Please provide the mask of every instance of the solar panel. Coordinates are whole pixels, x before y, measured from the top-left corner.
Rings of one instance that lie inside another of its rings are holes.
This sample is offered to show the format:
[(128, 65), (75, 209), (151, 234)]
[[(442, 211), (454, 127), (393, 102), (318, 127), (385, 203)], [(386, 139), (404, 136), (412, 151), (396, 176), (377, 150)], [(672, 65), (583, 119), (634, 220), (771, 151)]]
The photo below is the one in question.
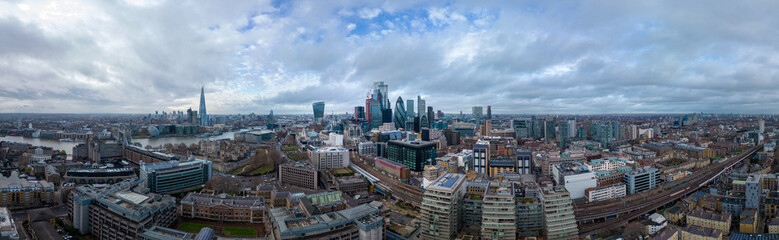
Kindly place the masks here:
[(442, 186), (447, 188), (451, 188), (455, 182), (459, 179), (459, 176), (454, 176), (450, 178), (445, 182), (440, 186)]

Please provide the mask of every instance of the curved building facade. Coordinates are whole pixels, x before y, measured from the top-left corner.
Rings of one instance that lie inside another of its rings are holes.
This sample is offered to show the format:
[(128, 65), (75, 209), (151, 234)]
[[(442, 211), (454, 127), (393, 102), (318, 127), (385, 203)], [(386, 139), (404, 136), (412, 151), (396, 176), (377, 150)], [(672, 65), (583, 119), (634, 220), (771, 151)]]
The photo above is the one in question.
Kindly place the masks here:
[(320, 102), (315, 102), (311, 105), (313, 106), (314, 120), (318, 120), (323, 118), (324, 117), (324, 113), (325, 105), (324, 101), (318, 101)]
[(393, 117), (393, 121), (395, 125), (395, 127), (399, 129), (401, 128), (405, 128), (406, 118), (406, 111), (404, 105), (403, 99), (399, 96), (398, 98), (395, 105), (395, 111)]

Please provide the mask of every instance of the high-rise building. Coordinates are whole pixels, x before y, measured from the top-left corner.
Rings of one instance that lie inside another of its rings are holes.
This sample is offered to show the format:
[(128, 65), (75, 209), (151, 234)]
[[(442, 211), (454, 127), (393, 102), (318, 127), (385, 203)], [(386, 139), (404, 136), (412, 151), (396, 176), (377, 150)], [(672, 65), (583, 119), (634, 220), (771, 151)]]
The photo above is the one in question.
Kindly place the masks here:
[(464, 185), (465, 179), (464, 175), (453, 173), (445, 173), (430, 184), (426, 189), (424, 194), (420, 212), (421, 226), (420, 230), (422, 239), (449, 240), (455, 237), (459, 228), (460, 222), (460, 204), (466, 188)]
[(418, 111), (417, 114), (418, 118), (416, 118), (417, 122), (416, 127), (421, 127), (422, 125), (422, 121), (423, 116), (426, 116), (426, 106), (425, 100), (421, 98), (422, 97), (418, 95), (417, 100), (417, 107)]
[(544, 128), (543, 126), (544, 136), (544, 140), (546, 141), (550, 141), (556, 139), (556, 122), (553, 118), (548, 116), (544, 122)]
[(324, 116), (325, 105), (324, 101), (320, 101), (312, 103), (313, 109), (314, 120), (317, 121), (323, 118)]
[(491, 106), (487, 106), (486, 115), (487, 113), (486, 119), (488, 120), (492, 120), (492, 115)]
[(576, 137), (577, 135), (577, 128), (576, 119), (572, 118), (572, 119), (567, 120), (568, 130), (568, 136), (572, 138)]
[(407, 118), (412, 119), (417, 115), (415, 115), (414, 104), (414, 100), (412, 99), (407, 99), (406, 102), (406, 114)]
[(623, 139), (621, 137), (622, 130), (621, 132), (621, 125), (619, 121), (613, 121), (611, 122), (612, 126), (611, 128), (612, 132), (611, 134), (613, 139), (615, 140), (619, 140)]
[(567, 146), (570, 136), (570, 128), (568, 123), (564, 123), (560, 125), (560, 138), (558, 143), (558, 147), (562, 150), (566, 150)]
[(538, 196), (543, 204), (544, 213), (543, 217), (544, 235), (548, 239), (574, 240), (578, 239), (578, 229), (570, 196), (563, 186), (555, 186), (554, 188), (550, 187), (543, 188), (539, 188)]
[(490, 143), (487, 141), (479, 140), (473, 146), (473, 161), (474, 171), (481, 174), (486, 174), (487, 172), (488, 165), (490, 158)]
[(535, 169), (535, 167), (533, 161), (533, 156), (531, 151), (519, 151), (519, 149), (516, 153), (517, 167), (517, 173), (522, 174), (529, 174), (534, 173)]
[(472, 118), (473, 118), (475, 123), (477, 126), (478, 127), (481, 123), (482, 125), (483, 117), (483, 110), (482, 106), (476, 106), (472, 107)]
[(758, 123), (759, 133), (765, 133), (765, 120), (761, 118), (761, 119), (758, 120)]
[(200, 114), (200, 125), (209, 125), (209, 121), (208, 116), (206, 111), (206, 107), (204, 93), (204, 89), (205, 88), (201, 87), (201, 93), (199, 110)]
[(631, 140), (639, 138), (638, 137), (638, 126), (636, 125), (630, 125), (629, 128), (629, 137)]
[(395, 111), (393, 117), (393, 121), (397, 129), (404, 128), (406, 127), (407, 116), (406, 109), (404, 105), (403, 99), (399, 96), (396, 102), (395, 107)]
[(355, 118), (358, 119), (365, 119), (365, 107), (363, 106), (356, 106), (355, 109)]
[(757, 209), (761, 209), (760, 206), (761, 201), (762, 191), (761, 175), (757, 174), (749, 175), (745, 183), (745, 195), (746, 201), (745, 208)]
[(435, 118), (434, 119), (434, 114), (433, 107), (432, 106), (428, 106), (427, 109), (427, 113), (428, 127), (432, 128)]
[(482, 208), (481, 235), (482, 239), (516, 239), (516, 234), (517, 228), (516, 224), (515, 197), (513, 184), (506, 182), (491, 182), (486, 189), (483, 200)]
[(391, 160), (407, 166), (412, 171), (423, 171), (424, 166), (435, 162), (436, 143), (423, 141), (413, 141), (409, 142), (393, 140), (387, 141), (387, 157)]
[(374, 82), (374, 91), (375, 99), (379, 100), (381, 107), (381, 109), (388, 109), (390, 108), (390, 104), (388, 94), (388, 85), (387, 85), (380, 81), (381, 82)]
[(380, 104), (378, 100), (370, 98), (369, 98), (367, 99), (366, 100), (366, 114), (367, 119), (366, 119), (369, 124), (370, 128), (377, 128), (382, 125), (383, 121), (382, 117), (382, 113)]

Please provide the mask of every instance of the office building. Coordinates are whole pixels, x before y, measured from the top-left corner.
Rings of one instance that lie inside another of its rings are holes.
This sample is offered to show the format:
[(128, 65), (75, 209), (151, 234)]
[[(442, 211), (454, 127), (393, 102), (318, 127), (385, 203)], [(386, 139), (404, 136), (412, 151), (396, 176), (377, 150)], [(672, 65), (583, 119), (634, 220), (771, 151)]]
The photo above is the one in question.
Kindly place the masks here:
[(192, 159), (184, 162), (176, 161), (149, 164), (141, 163), (139, 177), (145, 181), (150, 191), (156, 193), (172, 192), (200, 186), (206, 183), (212, 177), (212, 165), (211, 161), (200, 159)]
[(68, 216), (74, 227), (82, 234), (89, 233), (99, 239), (141, 239), (138, 235), (153, 226), (168, 227), (176, 220), (176, 198), (169, 196), (145, 192), (145, 181), (139, 178), (133, 178), (101, 189), (95, 188), (90, 185), (78, 187), (74, 189), (68, 202)]
[(533, 155), (531, 151), (523, 151), (519, 150), (514, 154), (516, 154), (517, 168), (517, 173), (522, 174), (531, 174), (535, 172), (535, 165), (533, 161)]
[(414, 108), (414, 100), (412, 99), (408, 99), (407, 98), (405, 108), (406, 106), (406, 111), (407, 121), (408, 119), (412, 119), (416, 116)]
[(488, 105), (487, 107), (486, 114), (486, 119), (488, 120), (492, 120), (492, 115), (491, 106)]
[(476, 106), (472, 107), (472, 118), (474, 119), (474, 123), (475, 123), (477, 127), (483, 122), (483, 110), (482, 106)]
[(391, 160), (406, 166), (412, 171), (423, 171), (425, 165), (435, 164), (435, 159), (436, 143), (432, 142), (422, 141), (417, 140), (413, 141), (407, 141), (391, 140), (387, 142), (387, 157)]
[(136, 177), (135, 170), (130, 167), (126, 167), (122, 168), (68, 168), (66, 174), (63, 179), (66, 182), (78, 184), (112, 184)]
[(466, 176), (453, 173), (446, 173), (437, 179), (430, 185), (425, 190), (420, 212), (421, 227), (420, 228), (422, 239), (433, 239), (448, 240), (455, 237), (459, 228), (460, 220), (460, 206), (461, 200), (465, 192), (464, 182)]
[(325, 107), (325, 102), (323, 101), (317, 101), (319, 102), (315, 102), (312, 104), (313, 110), (314, 121), (318, 121), (322, 119), (323, 119), (324, 115)]
[(569, 126), (566, 122), (566, 124), (561, 124), (560, 127), (560, 136), (558, 144), (558, 146), (561, 150), (565, 150), (567, 147), (569, 142), (569, 138), (571, 137), (569, 134)]
[[(420, 118), (417, 118), (417, 120), (421, 119), (422, 115), (426, 115), (426, 104), (425, 100), (421, 98), (422, 97), (418, 95), (417, 100), (417, 111), (416, 115)], [(418, 126), (422, 125), (421, 124), (418, 120), (417, 125)]]
[(204, 87), (201, 87), (201, 91), (200, 102), (199, 111), (200, 117), (199, 115), (200, 121), (200, 125), (207, 126), (209, 125), (209, 118), (206, 111), (206, 106), (204, 94)]
[(343, 148), (339, 147), (334, 147), (318, 148), (314, 147), (313, 149), (308, 150), (309, 158), (313, 167), (318, 170), (345, 168), (349, 166), (350, 158), (349, 151)]
[(588, 202), (600, 201), (618, 198), (625, 197), (627, 189), (625, 183), (618, 183), (586, 189), (585, 196)]
[(376, 128), (382, 125), (383, 121), (382, 111), (380, 102), (376, 99), (368, 98), (366, 101), (366, 107), (367, 121), (371, 129)]
[(409, 178), (410, 174), (410, 170), (407, 166), (391, 160), (385, 158), (377, 157), (374, 162), (375, 167), (380, 170), (384, 171), (390, 175), (395, 177), (401, 179), (405, 180)]
[(513, 184), (505, 182), (491, 182), (485, 192), (482, 208), (482, 214), (481, 235), (482, 239), (516, 239), (517, 231), (516, 221), (515, 200)]
[(658, 181), (660, 177), (660, 173), (658, 169), (650, 166), (646, 166), (648, 167), (639, 168), (629, 172), (625, 173), (624, 178), (624, 182), (627, 188), (628, 194), (634, 194), (640, 192), (646, 191), (654, 188), (659, 185)]
[(570, 199), (577, 199), (585, 197), (585, 191), (588, 189), (597, 187), (597, 181), (595, 175), (586, 165), (579, 163), (563, 163), (555, 166), (553, 169), (554, 182), (558, 185), (564, 186), (569, 193)]
[(539, 188), (537, 195), (543, 204), (544, 213), (543, 217), (544, 235), (549, 239), (574, 240), (578, 240), (578, 230), (571, 199), (568, 192), (561, 186), (557, 186), (555, 187), (549, 187)]
[(544, 122), (543, 121), (543, 126), (544, 140), (548, 142), (548, 141), (555, 140), (556, 138), (556, 122), (553, 118), (548, 116)]
[(434, 111), (432, 106), (428, 106), (427, 109), (427, 122), (428, 120), (427, 127), (432, 129), (434, 121), (435, 120)]
[(270, 234), (272, 239), (280, 240), (289, 239), (356, 239), (361, 240), (384, 239), (384, 219), (381, 215), (379, 209), (369, 204), (363, 204), (355, 207), (317, 215), (308, 216), (296, 214), (296, 210), (284, 207), (271, 209), (269, 213), (272, 226)]
[(403, 100), (400, 96), (398, 98), (395, 105), (395, 111), (393, 115), (393, 120), (396, 129), (406, 128), (407, 115)]
[(318, 190), (318, 171), (313, 167), (307, 164), (300, 162), (287, 162), (279, 165), (279, 183), (291, 185), (305, 188), (313, 190)]
[(512, 122), (511, 126), (512, 128), (515, 132), (517, 138), (528, 138), (532, 137), (532, 125), (530, 119), (524, 118), (520, 118), (516, 119), (513, 119)]
[(355, 119), (362, 120), (363, 120), (366, 118), (365, 113), (365, 107), (363, 106), (356, 106), (355, 109)]
[(10, 175), (7, 177), (0, 175), (0, 194), (2, 195), (0, 199), (0, 206), (11, 208), (32, 208), (47, 205), (54, 203), (55, 188), (50, 183), (44, 180), (36, 181), (32, 181), (25, 178), (20, 178), (18, 171), (12, 171)]
[(473, 170), (480, 174), (487, 174), (487, 170), (490, 159), (490, 145), (489, 141), (479, 140), (473, 145)]
[(262, 224), (268, 222), (267, 211), (265, 203), (265, 198), (258, 196), (234, 196), (223, 193), (218, 195), (189, 192), (181, 201), (179, 207), (179, 216), (192, 219), (198, 219), (221, 222), (246, 223), (251, 223)]

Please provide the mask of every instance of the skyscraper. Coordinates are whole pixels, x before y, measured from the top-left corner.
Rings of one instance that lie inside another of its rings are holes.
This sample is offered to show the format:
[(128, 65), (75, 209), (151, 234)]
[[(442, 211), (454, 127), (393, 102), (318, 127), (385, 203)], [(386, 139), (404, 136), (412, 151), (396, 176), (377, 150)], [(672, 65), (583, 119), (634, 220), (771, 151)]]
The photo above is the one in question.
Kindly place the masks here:
[(515, 133), (517, 138), (527, 138), (532, 137), (531, 133), (532, 133), (532, 126), (530, 119), (524, 118), (520, 118), (518, 119), (513, 119), (512, 122), (511, 126)]
[(414, 100), (412, 99), (408, 99), (406, 105), (406, 114), (407, 118), (409, 118), (413, 119), (416, 115), (415, 116), (414, 104)]
[(324, 101), (317, 101), (319, 102), (315, 102), (312, 104), (313, 108), (314, 120), (317, 121), (323, 118), (324, 117), (324, 113), (325, 105)]
[(483, 110), (482, 106), (475, 106), (473, 107), (472, 108), (472, 117), (474, 120), (477, 127), (481, 125), (483, 118)]
[(568, 131), (568, 136), (573, 138), (577, 136), (576, 132), (577, 130), (576, 119), (574, 118), (570, 118), (572, 119), (567, 120), (568, 127), (569, 133)]
[[(421, 128), (423, 126), (422, 121), (423, 116), (426, 116), (426, 111), (425, 100), (422, 99), (421, 96), (418, 95), (417, 100), (417, 104), (418, 110), (417, 114), (418, 116), (417, 120), (418, 120), (416, 125)], [(425, 117), (425, 120), (427, 120), (427, 117)]]
[(433, 108), (432, 106), (428, 106), (427, 109), (427, 113), (428, 119), (427, 117), (428, 123), (428, 127), (432, 128), (435, 119), (434, 117), (434, 113)]
[(393, 121), (397, 129), (404, 128), (405, 128), (407, 118), (407, 114), (404, 105), (403, 99), (399, 96), (396, 102), (395, 107), (393, 118)]
[(358, 119), (365, 119), (365, 107), (363, 106), (356, 106), (355, 109), (355, 118)]
[(487, 114), (486, 118), (487, 120), (491, 120), (492, 118), (491, 106), (487, 106), (487, 109), (486, 114)]
[(545, 120), (544, 125), (544, 140), (546, 141), (550, 141), (556, 139), (556, 123), (555, 119), (549, 116)]
[(201, 90), (200, 105), (199, 109), (200, 115), (200, 125), (209, 125), (208, 116), (206, 111), (206, 107), (204, 93), (204, 87), (201, 86)]
[(366, 99), (366, 108), (367, 120), (370, 126), (370, 128), (377, 128), (382, 125), (383, 120), (382, 117), (382, 113), (380, 104), (378, 100), (376, 99), (375, 99), (370, 98)]
[(376, 95), (375, 99), (379, 100), (380, 106), (381, 104), (381, 109), (388, 109), (390, 108), (390, 104), (388, 96), (388, 85), (387, 85), (383, 83), (385, 82), (382, 81), (378, 82), (374, 82), (374, 94)]

